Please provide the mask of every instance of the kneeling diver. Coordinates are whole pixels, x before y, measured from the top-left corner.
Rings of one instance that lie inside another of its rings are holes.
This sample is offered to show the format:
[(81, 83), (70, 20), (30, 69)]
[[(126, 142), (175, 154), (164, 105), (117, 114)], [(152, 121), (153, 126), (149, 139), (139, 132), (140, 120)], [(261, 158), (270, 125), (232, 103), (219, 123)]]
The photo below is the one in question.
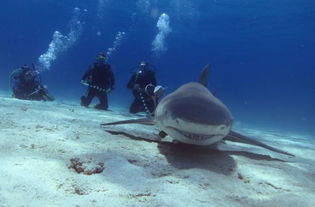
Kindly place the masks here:
[(40, 80), (40, 76), (38, 71), (35, 68), (33, 64), (33, 68), (28, 67), (30, 66), (25, 65), (15, 70), (11, 73), (10, 78), (10, 87), (12, 88), (13, 92), (13, 97), (20, 99), (29, 100), (48, 101), (52, 101), (55, 99), (50, 95), (49, 95), (47, 90), (47, 86), (42, 84)]
[(104, 53), (99, 53), (96, 58), (96, 62), (91, 66), (83, 76), (81, 79), (81, 84), (87, 85), (88, 86), (87, 95), (81, 97), (81, 105), (87, 107), (88, 107), (92, 100), (95, 96), (99, 99), (100, 103), (95, 106), (95, 108), (103, 110), (107, 110), (108, 108), (108, 100), (107, 93), (108, 93), (113, 90), (114, 84), (115, 82), (114, 75), (109, 64), (105, 63), (106, 58)]
[[(149, 114), (153, 115), (157, 102), (158, 96), (155, 95), (156, 91), (156, 86), (157, 82), (156, 80), (154, 71), (150, 69), (149, 63), (142, 61), (139, 65), (138, 69), (132, 76), (129, 81), (127, 85), (127, 88), (132, 90), (133, 96), (134, 96), (134, 100), (131, 105), (129, 109), (130, 114), (131, 113), (146, 112)], [(163, 87), (159, 87), (160, 90)]]

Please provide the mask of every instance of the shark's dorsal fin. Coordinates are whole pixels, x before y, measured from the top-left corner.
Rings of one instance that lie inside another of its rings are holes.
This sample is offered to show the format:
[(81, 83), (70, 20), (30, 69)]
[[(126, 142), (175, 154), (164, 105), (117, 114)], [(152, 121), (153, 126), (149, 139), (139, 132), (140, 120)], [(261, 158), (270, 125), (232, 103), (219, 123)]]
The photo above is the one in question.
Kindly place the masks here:
[(208, 87), (208, 79), (211, 67), (210, 64), (207, 64), (202, 71), (199, 77), (199, 78), (198, 82), (206, 87)]

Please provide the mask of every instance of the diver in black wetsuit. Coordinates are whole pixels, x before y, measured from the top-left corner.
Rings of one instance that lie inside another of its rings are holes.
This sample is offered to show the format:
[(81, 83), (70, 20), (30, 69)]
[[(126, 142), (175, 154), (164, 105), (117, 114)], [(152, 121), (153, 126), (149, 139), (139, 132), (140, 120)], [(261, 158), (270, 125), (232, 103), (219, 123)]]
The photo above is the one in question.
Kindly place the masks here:
[(88, 86), (87, 95), (88, 96), (82, 96), (81, 99), (81, 105), (87, 107), (88, 107), (92, 100), (95, 96), (99, 98), (100, 102), (100, 103), (95, 106), (95, 108), (105, 110), (109, 109), (108, 108), (108, 102), (107, 93), (114, 89), (113, 88), (115, 82), (114, 75), (111, 69), (110, 65), (105, 63), (105, 54), (100, 52), (97, 56), (96, 61), (88, 70), (83, 76), (81, 80), (81, 83)]
[(20, 99), (28, 100), (49, 101), (53, 101), (54, 99), (53, 97), (48, 94), (47, 88), (46, 86), (41, 84), (40, 79), (39, 73), (34, 67), (32, 68), (26, 65), (23, 66), (13, 71), (10, 76), (10, 82), (13, 92), (13, 97)]
[(156, 85), (156, 80), (154, 71), (151, 70), (149, 64), (145, 61), (141, 62), (138, 68), (138, 71), (133, 74), (127, 85), (127, 89), (132, 89), (132, 92), (134, 96), (134, 100), (131, 105), (129, 109), (129, 113), (146, 112), (152, 114), (155, 109), (155, 105), (156, 105), (155, 101), (150, 94), (152, 94), (152, 92), (148, 92), (153, 90)]

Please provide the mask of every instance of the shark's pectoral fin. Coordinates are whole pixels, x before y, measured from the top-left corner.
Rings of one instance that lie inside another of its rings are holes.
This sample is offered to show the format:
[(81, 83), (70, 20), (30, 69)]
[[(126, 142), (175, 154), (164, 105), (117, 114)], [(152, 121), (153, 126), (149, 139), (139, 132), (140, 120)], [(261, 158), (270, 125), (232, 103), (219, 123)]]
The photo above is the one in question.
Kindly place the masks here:
[(167, 135), (167, 133), (163, 131), (160, 131), (159, 134), (160, 139), (161, 138), (165, 138)]
[(161, 141), (160, 137), (157, 134), (153, 133), (144, 132), (140, 130), (136, 130), (118, 129), (105, 129), (105, 131), (113, 135), (121, 135), (134, 140), (144, 141), (149, 142), (164, 143), (168, 143), (170, 142)]
[(100, 125), (103, 126), (116, 125), (127, 124), (140, 124), (149, 125), (153, 125), (155, 124), (153, 120), (148, 118), (142, 118), (140, 119), (133, 119), (120, 121), (114, 122), (104, 123)]
[(223, 139), (226, 140), (236, 142), (244, 143), (247, 144), (259, 146), (272, 151), (283, 154), (291, 156), (295, 156), (294, 155), (289, 153), (275, 148), (263, 143), (245, 136), (239, 133), (232, 131)]

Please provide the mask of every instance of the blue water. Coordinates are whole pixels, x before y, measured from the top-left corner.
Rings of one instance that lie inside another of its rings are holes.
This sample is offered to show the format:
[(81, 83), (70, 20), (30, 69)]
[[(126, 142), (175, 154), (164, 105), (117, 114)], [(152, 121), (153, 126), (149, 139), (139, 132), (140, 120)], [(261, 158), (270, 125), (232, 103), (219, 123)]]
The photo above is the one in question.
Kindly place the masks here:
[[(57, 52), (56, 59), (52, 61), (49, 69), (43, 69), (41, 73), (43, 82), (48, 85), (49, 91), (59, 100), (69, 99), (79, 102), (79, 97), (85, 92), (85, 88), (79, 84), (79, 80), (86, 69), (94, 60), (96, 54), (100, 51), (106, 51), (113, 46), (117, 32), (126, 32), (108, 60), (112, 66), (117, 80), (115, 91), (110, 96), (110, 107), (117, 106), (127, 108), (132, 96), (125, 86), (136, 65), (142, 60), (147, 60), (155, 66), (159, 83), (167, 87), (169, 93), (182, 84), (196, 79), (203, 66), (208, 63), (212, 64), (210, 88), (231, 109), (235, 120), (245, 125), (299, 133), (313, 134), (315, 121), (315, 29), (315, 2), (311, 0), (281, 0), (277, 1), (263, 0), (161, 0), (70, 0), (64, 1), (42, 0), (1, 0), (0, 5), (0, 90), (9, 91), (8, 78), (10, 71), (24, 64), (39, 63), (38, 58), (47, 51), (56, 30), (66, 37), (72, 30), (77, 34), (72, 42), (65, 42), (69, 46), (62, 51)], [(166, 50), (152, 51), (152, 43), (159, 31), (156, 25), (162, 13), (168, 14), (170, 31), (162, 33)]]

